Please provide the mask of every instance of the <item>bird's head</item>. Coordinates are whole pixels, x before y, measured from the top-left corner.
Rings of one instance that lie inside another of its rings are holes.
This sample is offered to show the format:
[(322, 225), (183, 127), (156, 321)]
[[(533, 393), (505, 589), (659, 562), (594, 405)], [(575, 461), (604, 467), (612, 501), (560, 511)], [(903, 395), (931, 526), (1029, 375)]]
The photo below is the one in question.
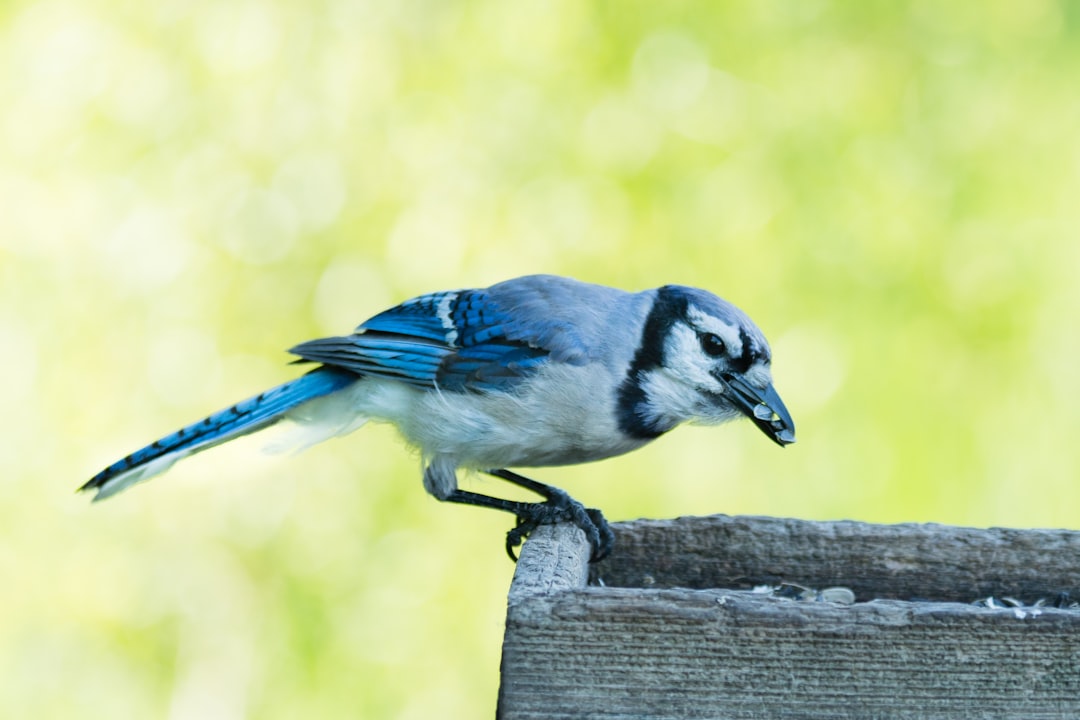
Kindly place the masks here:
[(645, 323), (642, 338), (620, 395), (620, 412), (623, 429), (640, 437), (656, 436), (685, 421), (712, 424), (747, 415), (767, 436), (782, 446), (795, 442), (794, 423), (772, 384), (770, 348), (763, 334), (747, 315), (733, 305), (704, 290), (680, 286), (666, 286), (656, 290), (656, 298)]

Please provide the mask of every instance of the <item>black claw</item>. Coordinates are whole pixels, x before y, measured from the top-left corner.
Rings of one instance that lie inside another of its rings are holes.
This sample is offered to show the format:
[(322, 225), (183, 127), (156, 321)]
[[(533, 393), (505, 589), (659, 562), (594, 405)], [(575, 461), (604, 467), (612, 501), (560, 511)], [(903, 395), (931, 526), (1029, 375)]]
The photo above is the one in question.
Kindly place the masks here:
[(506, 538), (506, 549), (507, 553), (513, 562), (517, 563), (518, 557), (514, 550), (522, 544), (525, 539), (539, 524), (538, 522), (519, 516), (515, 527), (508, 531)]
[(615, 540), (615, 536), (608, 522), (599, 509), (593, 508), (587, 508), (586, 512), (589, 518), (597, 529), (599, 540), (597, 544), (593, 545), (593, 551), (590, 562), (597, 562), (607, 557), (611, 552), (614, 546)]

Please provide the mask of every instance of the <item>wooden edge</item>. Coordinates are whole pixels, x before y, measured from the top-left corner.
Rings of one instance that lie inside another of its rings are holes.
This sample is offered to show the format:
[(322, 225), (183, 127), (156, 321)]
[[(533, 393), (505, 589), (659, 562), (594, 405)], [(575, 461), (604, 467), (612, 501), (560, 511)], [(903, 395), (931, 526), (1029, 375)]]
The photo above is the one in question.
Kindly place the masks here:
[(667, 520), (639, 520), (612, 524), (617, 539), (611, 556), (591, 567), (595, 584), (628, 587), (748, 588), (755, 585), (790, 582), (815, 588), (842, 586), (851, 588), (860, 601), (885, 598), (970, 602), (986, 596), (1019, 598), (1029, 603), (1039, 599), (1051, 600), (1064, 593), (1080, 599), (1080, 532), (1051, 529), (969, 528), (935, 524), (876, 524), (847, 521), (808, 521), (784, 518), (718, 515)]
[(584, 588), (588, 580), (591, 549), (582, 530), (571, 524), (564, 523), (556, 525), (541, 525), (531, 533), (522, 548), (508, 595), (508, 602), (511, 606), (522, 600), (539, 595)]
[(747, 589), (754, 586), (789, 583), (819, 590), (834, 586), (850, 588), (858, 600), (887, 599), (969, 603), (986, 597), (1019, 599), (1025, 603), (1080, 599), (1080, 531), (994, 528), (982, 529), (930, 524), (885, 525), (847, 521), (826, 522), (766, 517), (716, 515), (665, 520), (639, 520), (612, 524), (617, 540), (612, 554), (601, 562), (589, 565), (589, 546), (582, 532), (570, 524), (538, 527), (524, 544), (508, 597), (511, 603), (532, 596), (582, 588), (590, 584), (610, 587)]
[(631, 624), (639, 615), (654, 618), (661, 625), (680, 626), (710, 624), (721, 620), (738, 623), (743, 630), (754, 627), (789, 629), (795, 634), (814, 632), (865, 633), (875, 626), (887, 629), (915, 626), (938, 628), (943, 624), (972, 623), (983, 634), (999, 628), (1028, 633), (1080, 631), (1080, 612), (1052, 607), (989, 607), (953, 602), (880, 599), (852, 604), (777, 597), (768, 593), (745, 590), (718, 589), (589, 587), (534, 598), (533, 602), (516, 607), (512, 614), (514, 621), (539, 622), (553, 627), (561, 623), (608, 624)]

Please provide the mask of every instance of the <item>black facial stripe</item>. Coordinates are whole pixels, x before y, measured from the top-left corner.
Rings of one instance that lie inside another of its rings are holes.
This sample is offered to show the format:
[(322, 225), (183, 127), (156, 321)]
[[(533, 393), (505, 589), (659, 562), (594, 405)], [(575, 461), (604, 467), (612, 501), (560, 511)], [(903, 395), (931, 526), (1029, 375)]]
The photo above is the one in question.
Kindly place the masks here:
[(686, 321), (688, 305), (687, 298), (668, 285), (658, 289), (656, 298), (645, 322), (641, 341), (618, 392), (617, 401), (617, 415), (620, 430), (630, 437), (652, 440), (671, 428), (659, 428), (655, 419), (646, 417), (646, 396), (643, 388), (644, 374), (662, 366), (665, 340), (675, 322)]
[(663, 356), (665, 341), (673, 325), (677, 322), (687, 320), (688, 300), (669, 286), (658, 288), (656, 298), (644, 325), (641, 343), (637, 349), (629, 370), (629, 374), (657, 368), (663, 364)]
[(741, 373), (747, 372), (754, 362), (756, 353), (755, 353), (751, 339), (745, 328), (740, 327), (739, 334), (742, 350), (741, 355), (737, 358), (731, 358), (729, 363), (731, 368), (736, 372)]

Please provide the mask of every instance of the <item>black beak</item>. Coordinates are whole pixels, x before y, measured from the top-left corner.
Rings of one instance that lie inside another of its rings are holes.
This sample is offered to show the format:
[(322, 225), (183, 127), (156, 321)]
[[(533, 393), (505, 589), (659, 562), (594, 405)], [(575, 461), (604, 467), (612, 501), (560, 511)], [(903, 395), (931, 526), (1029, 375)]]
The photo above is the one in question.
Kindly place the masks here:
[(771, 384), (762, 389), (752, 386), (739, 376), (725, 374), (720, 378), (729, 392), (729, 398), (738, 409), (753, 420), (756, 425), (768, 436), (781, 446), (796, 442), (794, 423), (787, 409)]

